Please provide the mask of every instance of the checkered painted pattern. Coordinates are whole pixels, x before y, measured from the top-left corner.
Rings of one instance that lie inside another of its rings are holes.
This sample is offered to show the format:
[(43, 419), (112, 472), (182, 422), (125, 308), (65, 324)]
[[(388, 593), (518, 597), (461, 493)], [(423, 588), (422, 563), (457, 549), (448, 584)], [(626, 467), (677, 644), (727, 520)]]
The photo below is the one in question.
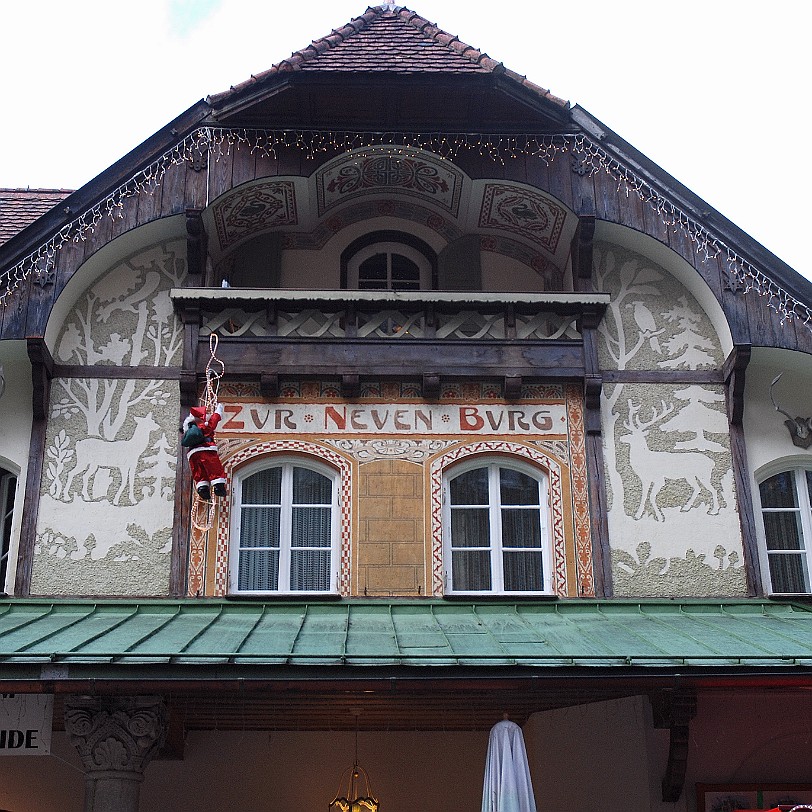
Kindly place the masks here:
[[(263, 455), (283, 453), (298, 453), (310, 455), (333, 465), (340, 472), (340, 534), (339, 591), (342, 596), (350, 595), (352, 504), (352, 463), (331, 449), (321, 445), (301, 440), (280, 440), (259, 442), (241, 448), (222, 461), (229, 482), (233, 481), (233, 472), (235, 468), (250, 460)], [(231, 500), (225, 500), (219, 514), (217, 525), (214, 585), (214, 596), (227, 595)]]
[(553, 589), (556, 595), (567, 596), (567, 580), (563, 504), (561, 489), (561, 471), (558, 463), (539, 449), (508, 441), (483, 441), (457, 447), (435, 459), (430, 467), (430, 507), (432, 550), (431, 566), (432, 570), (432, 592), (435, 597), (443, 596), (443, 537), (442, 514), (442, 485), (443, 471), (453, 463), (475, 454), (507, 454), (531, 460), (547, 472), (549, 480), (551, 515), (553, 574)]
[(575, 539), (579, 597), (594, 596), (595, 592), (592, 553), (587, 464), (585, 441), (585, 423), (583, 397), (579, 387), (569, 384), (566, 388), (566, 403), (568, 423), (568, 434), (570, 442), (570, 456)]

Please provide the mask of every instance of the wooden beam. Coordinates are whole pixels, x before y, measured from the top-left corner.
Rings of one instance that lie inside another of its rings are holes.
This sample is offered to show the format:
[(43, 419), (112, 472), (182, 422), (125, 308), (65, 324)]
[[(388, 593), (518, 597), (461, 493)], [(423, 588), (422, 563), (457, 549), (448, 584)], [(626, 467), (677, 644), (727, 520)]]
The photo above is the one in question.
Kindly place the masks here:
[[(270, 368), (278, 375), (293, 375), (341, 377), (345, 375), (372, 375), (422, 378), (426, 370), (442, 369), (442, 377), (491, 377), (501, 379), (507, 374), (529, 379), (582, 379), (584, 374), (582, 345), (580, 341), (559, 341), (546, 343), (535, 341), (495, 342), (439, 341), (391, 342), (357, 339), (285, 339), (252, 337), (248, 339), (238, 338), (221, 338), (217, 355), (224, 363), (230, 375), (258, 378)], [(198, 376), (204, 375), (208, 352), (199, 352), (196, 371)]]
[(763, 593), (760, 559), (750, 475), (743, 424), (744, 408), (744, 397), (746, 370), (751, 358), (752, 348), (749, 344), (735, 345), (725, 362), (723, 368), (734, 480), (736, 489), (740, 527), (742, 536), (744, 564), (747, 581), (748, 594), (753, 596)]
[(752, 348), (751, 344), (737, 344), (733, 349), (725, 361), (723, 368), (723, 375), (726, 386), (727, 400), (727, 410), (729, 422), (733, 425), (741, 425), (743, 420), (745, 379), (746, 370), (751, 358)]
[(26, 338), (28, 356), (32, 366), (33, 404), (32, 402), (33, 415), (35, 419), (43, 419), (47, 417), (50, 395), (50, 383), (53, 376), (54, 366), (54, 361), (44, 339), (38, 335)]
[(441, 387), (441, 378), (439, 374), (434, 374), (424, 373), (422, 377), (422, 394), (424, 399), (431, 400), (439, 399)]
[(29, 457), (23, 503), (21, 529), (14, 592), (15, 597), (29, 597), (30, 591), (40, 496), (42, 470), (45, 456), (47, 421), (44, 416), (33, 420), (29, 450)]
[(681, 796), (684, 786), (689, 749), (690, 721), (696, 716), (697, 702), (695, 691), (683, 689), (658, 693), (650, 697), (653, 711), (655, 728), (666, 728), (670, 730), (669, 743), (669, 751), (665, 774), (662, 781), (662, 801), (674, 804)]

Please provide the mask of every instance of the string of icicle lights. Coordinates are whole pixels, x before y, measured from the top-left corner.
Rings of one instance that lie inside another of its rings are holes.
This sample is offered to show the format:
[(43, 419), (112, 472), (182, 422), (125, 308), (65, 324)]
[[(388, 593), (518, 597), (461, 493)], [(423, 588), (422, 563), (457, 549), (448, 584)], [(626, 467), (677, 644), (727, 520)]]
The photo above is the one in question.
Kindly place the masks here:
[(104, 217), (124, 218), (124, 201), (143, 192), (154, 193), (169, 167), (189, 162), (215, 162), (229, 155), (232, 149), (247, 145), (251, 152), (274, 158), (279, 149), (297, 148), (310, 160), (321, 154), (387, 146), (424, 150), (453, 161), (462, 151), (473, 151), (500, 163), (520, 157), (535, 157), (550, 165), (558, 156), (569, 155), (575, 171), (586, 176), (604, 172), (616, 182), (618, 190), (637, 195), (642, 202), (654, 210), (667, 228), (682, 232), (695, 246), (698, 255), (708, 259), (723, 256), (726, 261), (729, 287), (746, 293), (753, 291), (766, 298), (768, 307), (780, 315), (782, 321), (799, 320), (812, 330), (812, 311), (686, 212), (586, 135), (521, 135), (422, 133), (361, 133), (318, 131), (274, 131), (202, 127), (195, 130), (143, 170), (137, 173), (88, 210), (79, 214), (46, 242), (0, 275), (0, 305), (7, 306), (11, 296), (30, 278), (40, 286), (52, 280), (58, 251), (68, 243), (85, 241)]

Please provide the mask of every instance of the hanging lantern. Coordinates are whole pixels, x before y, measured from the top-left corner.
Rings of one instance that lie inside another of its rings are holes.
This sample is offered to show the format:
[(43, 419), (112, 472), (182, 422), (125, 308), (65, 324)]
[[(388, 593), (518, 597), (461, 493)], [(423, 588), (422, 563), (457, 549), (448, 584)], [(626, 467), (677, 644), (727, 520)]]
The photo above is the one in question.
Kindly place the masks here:
[[(348, 767), (342, 774), (336, 796), (329, 804), (328, 812), (378, 812), (379, 802), (372, 794), (370, 787), (368, 773), (358, 764), (357, 759), (352, 767)], [(361, 785), (363, 776), (363, 795)], [(347, 791), (342, 793), (342, 789)]]

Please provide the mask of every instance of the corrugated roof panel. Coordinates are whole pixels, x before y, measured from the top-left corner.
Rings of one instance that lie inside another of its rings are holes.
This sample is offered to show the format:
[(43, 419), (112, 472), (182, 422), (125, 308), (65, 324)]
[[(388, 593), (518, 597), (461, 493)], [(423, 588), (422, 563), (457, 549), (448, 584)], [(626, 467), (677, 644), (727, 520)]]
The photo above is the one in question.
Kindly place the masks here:
[(108, 663), (111, 679), (127, 672), (118, 665), (162, 663), (176, 667), (227, 664), (325, 666), (347, 665), (496, 666), (618, 666), (659, 667), (812, 665), (812, 612), (802, 606), (760, 601), (689, 602), (574, 601), (481, 604), (433, 600), (343, 601), (316, 604), (207, 601), (11, 601), (0, 605), (0, 663)]
[(350, 607), (346, 605), (308, 605), (300, 631), (291, 649), (292, 663), (307, 665), (339, 664), (343, 662), (346, 652), (349, 629), (349, 619)]
[[(361, 605), (353, 608), (350, 614), (346, 647), (347, 655), (352, 658), (353, 665), (376, 665), (397, 664), (400, 660), (400, 650), (391, 615), (387, 607), (367, 606)], [(368, 657), (372, 651), (374, 658)]]
[(235, 663), (272, 664), (281, 664), (287, 662), (287, 655), (291, 652), (300, 633), (307, 613), (307, 608), (305, 604), (291, 605), (271, 605), (253, 604), (249, 607), (242, 607), (243, 611), (251, 611), (255, 619), (254, 625), (240, 647), (239, 654), (244, 656), (235, 658)]

